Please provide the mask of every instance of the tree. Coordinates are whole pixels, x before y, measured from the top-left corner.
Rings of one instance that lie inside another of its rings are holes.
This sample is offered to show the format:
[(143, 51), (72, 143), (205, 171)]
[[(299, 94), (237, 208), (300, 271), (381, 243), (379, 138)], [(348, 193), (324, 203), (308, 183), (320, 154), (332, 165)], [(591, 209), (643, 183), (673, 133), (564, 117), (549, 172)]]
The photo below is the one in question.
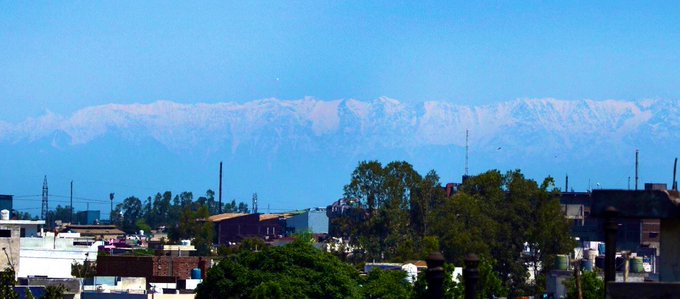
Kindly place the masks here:
[(15, 270), (11, 267), (7, 267), (4, 271), (0, 272), (0, 298), (7, 299), (18, 299), (19, 295), (14, 291), (14, 287), (16, 282), (15, 279)]
[[(604, 287), (604, 281), (599, 277), (597, 273), (592, 271), (590, 272), (583, 272), (580, 278), (581, 280), (581, 284), (583, 299), (590, 299), (605, 298)], [(577, 299), (578, 295), (575, 280), (574, 278), (570, 278), (565, 281), (564, 284), (567, 289), (567, 299)]]
[(71, 265), (71, 275), (75, 277), (82, 278), (93, 278), (96, 274), (96, 262), (90, 261), (85, 261), (84, 263), (80, 263), (74, 260)]
[(40, 299), (63, 299), (66, 288), (62, 284), (55, 286), (47, 286), (43, 295)]
[(130, 233), (134, 233), (136, 229), (137, 225), (136, 224), (138, 219), (141, 219), (143, 210), (142, 203), (137, 197), (132, 196), (125, 199), (121, 205), (120, 210), (122, 210), (122, 223), (121, 228), (126, 232)]
[[(521, 293), (537, 293), (541, 287), (536, 285), (527, 285), (527, 277), (526, 262), (536, 264), (540, 262), (544, 265), (549, 264), (552, 254), (568, 252), (574, 244), (570, 237), (568, 224), (561, 212), (551, 177), (546, 178), (540, 186), (534, 180), (526, 179), (519, 170), (510, 171), (503, 175), (496, 169), (470, 178), (463, 184), (460, 192), (453, 198), (470, 196), (468, 203), (458, 204), (462, 209), (469, 204), (467, 212), (460, 210), (462, 217), (470, 219), (463, 222), (462, 236), (453, 236), (461, 239), (466, 231), (482, 228), (481, 234), (469, 236), (471, 245), (475, 240), (485, 242), (488, 248), (480, 247), (477, 253), (494, 260), (494, 269), (512, 292)], [(445, 252), (456, 247), (457, 243), (445, 244), (446, 238), (443, 238), (443, 247)], [(524, 252), (524, 244), (528, 244), (529, 250), (528, 254)], [(448, 215), (442, 213), (442, 217), (453, 217)]]
[(290, 244), (280, 247), (266, 247), (261, 251), (257, 252), (243, 251), (233, 257), (224, 259), (208, 271), (206, 279), (198, 287), (196, 291), (196, 298), (262, 298), (266, 297), (299, 298), (361, 298), (361, 293), (358, 283), (358, 272), (349, 265), (343, 263), (331, 254), (316, 249), (308, 242), (298, 240)]
[(193, 211), (191, 205), (187, 205), (183, 209), (180, 215), (178, 224), (170, 229), (169, 236), (173, 242), (178, 242), (183, 239), (192, 239), (192, 243), (196, 248), (195, 254), (202, 256), (210, 255), (214, 233), (214, 225), (206, 219), (210, 216), (207, 206), (201, 206), (197, 211)]
[(60, 220), (63, 222), (70, 222), (72, 218), (71, 213), (72, 210), (70, 206), (65, 206), (57, 205), (57, 207), (53, 210), (48, 211), (48, 219), (50, 219), (53, 221)]
[(411, 284), (406, 281), (406, 272), (402, 271), (384, 271), (379, 269), (375, 269), (370, 272), (362, 284), (362, 287), (364, 298), (371, 299), (376, 299), (380, 298), (384, 299), (397, 298), (408, 298), (412, 296), (413, 288)]
[(345, 198), (355, 199), (358, 203), (357, 213), (365, 213), (365, 217), (346, 217), (340, 221), (334, 221), (349, 228), (352, 234), (351, 242), (355, 245), (360, 245), (366, 252), (365, 260), (401, 260), (423, 256), (417, 248), (422, 248), (424, 238), (428, 235), (429, 227), (429, 220), (435, 203), (441, 202), (442, 193), (440, 189), (439, 178), (435, 171), (430, 171), (424, 180), (414, 169), (412, 165), (404, 161), (394, 161), (383, 167), (381, 163), (374, 161), (362, 161), (352, 173), (350, 183), (344, 186)]

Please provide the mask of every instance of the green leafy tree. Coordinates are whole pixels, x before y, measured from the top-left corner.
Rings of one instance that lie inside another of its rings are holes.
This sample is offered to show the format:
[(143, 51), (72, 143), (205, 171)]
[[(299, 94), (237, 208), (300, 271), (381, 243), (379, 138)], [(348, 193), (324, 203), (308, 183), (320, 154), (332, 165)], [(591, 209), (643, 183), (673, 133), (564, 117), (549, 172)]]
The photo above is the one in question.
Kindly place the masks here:
[(141, 218), (137, 220), (135, 224), (137, 230), (143, 230), (146, 234), (150, 233), (151, 229), (151, 227), (147, 224), (145, 219), (143, 218)]
[(362, 290), (365, 298), (372, 299), (410, 298), (413, 292), (413, 288), (411, 284), (406, 281), (406, 272), (402, 271), (384, 271), (379, 269), (371, 270), (362, 284)]
[(15, 279), (15, 270), (11, 267), (7, 267), (4, 271), (0, 272), (0, 298), (7, 299), (18, 299), (19, 295), (14, 291), (14, 287), (16, 282)]
[(63, 299), (66, 288), (62, 285), (58, 285), (56, 286), (47, 286), (43, 295), (40, 299)]
[(128, 233), (134, 233), (137, 226), (136, 225), (137, 221), (143, 216), (142, 213), (143, 208), (141, 200), (136, 197), (132, 196), (125, 199), (121, 205), (122, 217), (122, 222), (121, 229)]
[[(605, 298), (604, 287), (604, 282), (599, 276), (596, 272), (584, 272), (580, 277), (583, 299), (594, 299)], [(564, 284), (567, 289), (567, 299), (578, 299), (578, 291), (576, 287), (575, 278), (570, 278), (565, 281)]]
[(30, 288), (26, 287), (25, 289), (25, 293), (24, 297), (27, 299), (35, 299), (35, 298), (30, 290)]
[(233, 257), (224, 259), (208, 271), (206, 279), (197, 288), (196, 298), (262, 298), (266, 297), (281, 298), (361, 298), (361, 292), (357, 283), (358, 273), (352, 266), (343, 263), (331, 254), (318, 250), (308, 242), (299, 240), (285, 246), (279, 247), (266, 247), (260, 252), (243, 251)]
[(388, 260), (401, 261), (423, 256), (419, 249), (423, 247), (425, 238), (430, 230), (429, 224), (432, 213), (435, 209), (435, 204), (441, 202), (443, 195), (439, 182), (439, 178), (434, 171), (430, 171), (425, 179), (418, 174), (409, 163), (402, 161), (392, 162), (383, 167), (381, 163), (374, 161), (364, 161), (359, 163), (357, 167), (352, 173), (350, 183), (344, 187), (345, 197), (358, 201), (358, 207), (351, 209), (343, 219), (335, 219), (333, 224), (347, 230), (339, 235), (349, 235), (352, 245), (360, 245), (365, 252), (364, 260)]
[(196, 248), (195, 254), (200, 256), (211, 255), (212, 241), (214, 237), (214, 227), (212, 223), (206, 220), (210, 216), (209, 211), (207, 206), (201, 206), (197, 211), (193, 211), (191, 205), (184, 206), (179, 218), (179, 222), (175, 227), (170, 230), (169, 236), (173, 242), (178, 242), (183, 239), (192, 239), (192, 243)]
[(71, 275), (75, 277), (82, 278), (91, 278), (95, 276), (96, 274), (96, 262), (91, 261), (87, 261), (84, 263), (80, 263), (75, 260), (74, 260), (71, 265)]

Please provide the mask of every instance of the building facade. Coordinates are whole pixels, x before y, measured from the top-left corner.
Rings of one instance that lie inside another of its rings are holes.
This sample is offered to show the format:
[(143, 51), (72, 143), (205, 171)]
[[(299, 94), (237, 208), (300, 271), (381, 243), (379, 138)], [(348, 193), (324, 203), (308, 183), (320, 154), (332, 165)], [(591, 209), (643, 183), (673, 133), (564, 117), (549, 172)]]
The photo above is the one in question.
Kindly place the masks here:
[(308, 209), (301, 213), (292, 216), (286, 219), (286, 231), (293, 234), (307, 232), (314, 234), (328, 234), (329, 228), (329, 221), (325, 208), (315, 208), (311, 209)]
[(237, 243), (249, 238), (260, 238), (266, 241), (273, 240), (282, 237), (285, 233), (285, 219), (288, 215), (278, 214), (254, 214), (232, 213), (214, 215), (207, 219), (215, 224), (217, 238), (216, 243), (223, 244)]

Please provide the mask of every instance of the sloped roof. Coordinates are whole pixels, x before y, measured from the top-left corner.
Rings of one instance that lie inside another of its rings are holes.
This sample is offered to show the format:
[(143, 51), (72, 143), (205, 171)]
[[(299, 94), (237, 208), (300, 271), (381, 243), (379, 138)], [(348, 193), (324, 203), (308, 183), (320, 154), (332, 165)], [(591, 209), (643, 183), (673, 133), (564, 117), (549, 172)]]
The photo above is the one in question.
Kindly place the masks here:
[(284, 216), (285, 215), (279, 214), (260, 214), (259, 220), (262, 221), (273, 219), (277, 219)]
[[(215, 222), (242, 217), (247, 215), (251, 215), (253, 214), (237, 213), (225, 213), (221, 214), (215, 215), (209, 217), (207, 221)], [(286, 219), (291, 217), (293, 215), (287, 214), (259, 214), (259, 221), (264, 221), (274, 219), (282, 218)]]
[(79, 233), (84, 236), (91, 235), (125, 235), (125, 232), (119, 229), (114, 225), (67, 225), (65, 231), (71, 230), (70, 231)]
[(214, 215), (209, 217), (208, 220), (212, 222), (217, 222), (229, 219), (231, 219), (244, 216), (249, 214), (241, 213), (222, 213), (224, 214), (220, 214)]

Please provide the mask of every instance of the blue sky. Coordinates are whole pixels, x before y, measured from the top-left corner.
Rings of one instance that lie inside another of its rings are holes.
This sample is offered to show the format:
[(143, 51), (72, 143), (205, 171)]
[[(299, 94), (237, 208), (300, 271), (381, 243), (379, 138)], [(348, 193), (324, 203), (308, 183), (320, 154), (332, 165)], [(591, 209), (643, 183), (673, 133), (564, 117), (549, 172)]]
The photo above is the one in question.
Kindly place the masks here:
[[(83, 108), (106, 104), (155, 103), (160, 100), (183, 104), (236, 102), (245, 103), (268, 98), (292, 100), (310, 96), (321, 100), (352, 99), (369, 102), (384, 96), (410, 104), (428, 101), (448, 102), (470, 106), (491, 105), (524, 98), (582, 99), (629, 101), (648, 99), (678, 100), (680, 96), (680, 2), (576, 1), (510, 1), (488, 2), (464, 1), (326, 1), (241, 1), (195, 2), (114, 1), (108, 2), (0, 2), (0, 145), (9, 146), (2, 142), (2, 126), (44, 116), (49, 111), (67, 119)], [(9, 191), (0, 189), (0, 193), (31, 194), (46, 172), (56, 173), (62, 189), (72, 177), (99, 182), (116, 182), (118, 187), (146, 185), (149, 176), (130, 177), (126, 182), (124, 169), (119, 170), (115, 180), (101, 172), (88, 173), (88, 166), (102, 158), (100, 149), (119, 143), (118, 137), (103, 137), (87, 145), (75, 144), (65, 149), (53, 146), (65, 133), (49, 133), (45, 140), (37, 140), (23, 158), (29, 160), (34, 151), (46, 156), (26, 163), (0, 163), (0, 178), (9, 183)], [(302, 192), (294, 196), (318, 197), (313, 200), (299, 200), (304, 206), (317, 205), (336, 199), (355, 162), (363, 159), (409, 159), (426, 161), (416, 167), (423, 172), (441, 165), (461, 164), (461, 148), (438, 150), (447, 161), (417, 155), (425, 151), (405, 148), (389, 154), (370, 152), (324, 164), (324, 172), (335, 176), (320, 185), (325, 193)], [(148, 161), (147, 169), (162, 166), (162, 173), (144, 192), (164, 191), (176, 182), (186, 182), (182, 174), (213, 166), (225, 157), (222, 153), (194, 160), (186, 155), (178, 163), (172, 155), (147, 153), (140, 161)], [(260, 178), (241, 178), (244, 186), (237, 199), (248, 200), (257, 185), (263, 185), (262, 201), (273, 197), (285, 173), (274, 173), (270, 186)], [(196, 178), (188, 188), (196, 194), (215, 187), (213, 173)], [(261, 175), (287, 168), (288, 155), (274, 165), (253, 171)], [(111, 188), (92, 188), (80, 196), (90, 198), (108, 195)], [(119, 154), (113, 149), (105, 156), (122, 165), (134, 154)], [(0, 149), (2, 156), (15, 153), (26, 143), (9, 144), (13, 149)], [(517, 167), (510, 158), (497, 164), (502, 170)], [(496, 167), (489, 158), (477, 156), (485, 167)], [(145, 146), (164, 151), (157, 143), (141, 141)], [(460, 173), (438, 169), (449, 177), (458, 177)], [(44, 167), (39, 162), (64, 158)], [(82, 164), (73, 164), (84, 152), (92, 156), (82, 157)], [(625, 155), (638, 145), (628, 142)], [(312, 168), (301, 168), (296, 173), (315, 172)], [(236, 172), (248, 172), (247, 166), (240, 165)], [(21, 174), (13, 183), (11, 173)], [(550, 172), (561, 177), (565, 171)], [(580, 177), (582, 187), (588, 179)], [(142, 197), (153, 194), (133, 194)]]
[(322, 99), (356, 98), (366, 100), (387, 96), (404, 101), (446, 100), (470, 104), (482, 104), (527, 97), (552, 97), (566, 99), (605, 99), (678, 98), (680, 38), (679, 3), (670, 1), (666, 3), (530, 1), (521, 3), (461, 1), (424, 2), (372, 1), (299, 2), (249, 1), (200, 3), (118, 2), (58, 2), (44, 3), (5, 2), (0, 5), (0, 98), (3, 104), (2, 119), (15, 121), (50, 110), (59, 113), (69, 113), (85, 106), (107, 103), (146, 103), (158, 100), (170, 100), (185, 103), (253, 100), (272, 97), (291, 99), (312, 96)]

